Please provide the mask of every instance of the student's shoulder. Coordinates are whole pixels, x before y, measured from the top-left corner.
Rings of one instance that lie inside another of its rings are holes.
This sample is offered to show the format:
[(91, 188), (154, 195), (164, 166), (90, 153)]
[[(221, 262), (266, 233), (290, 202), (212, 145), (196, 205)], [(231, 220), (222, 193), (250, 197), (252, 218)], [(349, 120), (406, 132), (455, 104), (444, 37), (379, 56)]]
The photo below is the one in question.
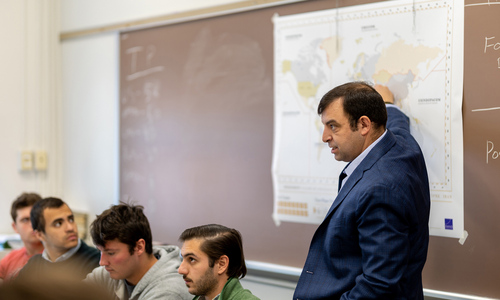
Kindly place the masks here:
[(35, 254), (29, 259), (26, 265), (32, 265), (37, 264), (44, 263), (48, 262), (42, 257), (42, 254)]
[[(168, 280), (167, 281), (163, 280), (155, 280), (148, 283), (144, 286), (139, 299), (153, 299), (178, 300), (180, 299), (185, 300), (189, 300), (193, 299), (193, 295), (188, 292), (188, 290), (184, 284), (177, 284), (176, 281)], [(182, 283), (184, 283), (181, 276), (177, 275), (181, 278)]]
[(170, 256), (179, 256), (180, 254), (180, 249), (178, 246), (174, 245), (159, 245), (153, 247), (153, 253), (156, 255), (162, 256), (166, 254)]
[(81, 243), (80, 247), (77, 252), (78, 253), (82, 254), (81, 255), (93, 257), (97, 256), (100, 257), (100, 251), (94, 247), (89, 246), (83, 241), (81, 241)]
[(230, 278), (224, 287), (220, 297), (220, 300), (238, 299), (245, 300), (261, 300), (257, 296), (253, 295), (250, 290), (243, 288), (238, 278)]
[(236, 293), (234, 296), (235, 299), (248, 300), (259, 300), (261, 299), (251, 293), (248, 289), (243, 289)]
[(23, 248), (10, 250), (4, 257), (0, 260), (0, 265), (3, 265), (13, 260), (15, 260), (19, 257), (25, 254), (25, 250), (24, 246)]

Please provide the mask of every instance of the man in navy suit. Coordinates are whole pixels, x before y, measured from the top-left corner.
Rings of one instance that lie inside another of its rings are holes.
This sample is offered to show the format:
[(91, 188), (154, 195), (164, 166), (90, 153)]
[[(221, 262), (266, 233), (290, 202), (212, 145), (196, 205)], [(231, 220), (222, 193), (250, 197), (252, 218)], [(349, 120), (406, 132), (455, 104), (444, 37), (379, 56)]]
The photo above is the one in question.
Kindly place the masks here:
[(343, 172), (347, 175), (342, 181), (339, 192), (324, 220), (317, 229), (312, 239), (308, 256), (294, 294), (295, 299), (423, 299), (423, 291), (421, 273), (426, 260), (429, 237), (428, 225), (430, 204), (429, 181), (423, 155), (417, 143), (410, 134), (408, 118), (395, 106), (384, 102), (394, 103), (392, 93), (384, 86), (373, 87), (363, 82), (353, 82), (336, 87), (323, 96), (318, 107), (318, 112), (324, 125), (323, 140), (331, 148), (336, 160), (349, 162)]

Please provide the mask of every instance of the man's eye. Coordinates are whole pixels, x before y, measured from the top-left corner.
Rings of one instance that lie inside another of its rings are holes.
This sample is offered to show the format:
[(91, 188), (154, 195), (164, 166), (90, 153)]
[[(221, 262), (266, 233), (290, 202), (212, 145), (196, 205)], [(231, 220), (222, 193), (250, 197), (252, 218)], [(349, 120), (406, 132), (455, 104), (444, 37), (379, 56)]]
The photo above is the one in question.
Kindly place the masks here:
[(30, 223), (30, 219), (28, 218), (24, 218), (20, 220), (20, 222), (25, 224)]
[(187, 261), (188, 263), (192, 263), (196, 260), (194, 258), (190, 257), (185, 257), (184, 256), (183, 261)]

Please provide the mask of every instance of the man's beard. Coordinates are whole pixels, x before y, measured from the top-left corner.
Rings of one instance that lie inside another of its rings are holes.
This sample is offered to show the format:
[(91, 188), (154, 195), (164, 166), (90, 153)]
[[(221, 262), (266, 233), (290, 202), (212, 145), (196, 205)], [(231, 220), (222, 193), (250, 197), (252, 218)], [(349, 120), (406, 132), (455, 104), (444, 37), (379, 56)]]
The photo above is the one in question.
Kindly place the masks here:
[(196, 283), (196, 288), (193, 292), (189, 292), (192, 294), (198, 296), (202, 296), (206, 295), (210, 293), (215, 289), (216, 289), (218, 285), (218, 281), (216, 277), (214, 276), (213, 272), (213, 268), (208, 268), (203, 277)]

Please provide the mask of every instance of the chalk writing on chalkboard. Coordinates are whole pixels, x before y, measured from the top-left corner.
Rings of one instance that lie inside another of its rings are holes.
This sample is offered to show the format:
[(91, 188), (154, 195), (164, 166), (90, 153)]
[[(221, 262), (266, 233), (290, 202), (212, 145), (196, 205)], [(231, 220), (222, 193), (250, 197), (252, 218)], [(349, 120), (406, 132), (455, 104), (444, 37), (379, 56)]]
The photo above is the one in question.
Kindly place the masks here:
[[(485, 37), (485, 42), (484, 53), (486, 53), (489, 51), (495, 51), (500, 50), (500, 43), (499, 41), (500, 39), (496, 39), (493, 35), (493, 37)], [(498, 67), (500, 70), (500, 57), (498, 57), (496, 61)]]

